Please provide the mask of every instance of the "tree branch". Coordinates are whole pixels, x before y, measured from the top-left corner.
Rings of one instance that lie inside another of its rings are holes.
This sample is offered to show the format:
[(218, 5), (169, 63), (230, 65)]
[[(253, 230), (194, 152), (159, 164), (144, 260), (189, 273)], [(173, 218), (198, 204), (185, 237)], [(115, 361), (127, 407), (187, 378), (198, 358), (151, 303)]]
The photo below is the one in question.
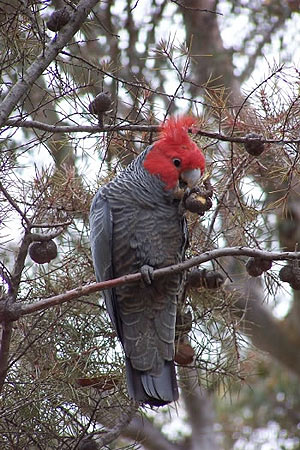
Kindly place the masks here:
[(103, 448), (103, 446), (110, 443), (116, 439), (128, 425), (132, 418), (135, 413), (136, 413), (137, 405), (135, 405), (129, 410), (122, 414), (118, 421), (114, 426), (113, 428), (109, 430), (103, 435), (103, 432), (99, 433), (96, 432), (91, 434), (90, 436), (93, 436), (99, 447), (99, 448)]
[(123, 436), (139, 442), (143, 445), (143, 447), (149, 450), (172, 450), (181, 449), (180, 445), (171, 442), (166, 439), (158, 428), (157, 428), (145, 417), (135, 416), (128, 426), (123, 430), (122, 434)]
[[(106, 133), (120, 131), (145, 132), (158, 132), (161, 126), (157, 125), (139, 125), (131, 124), (106, 126), (92, 125), (53, 125), (33, 120), (8, 119), (4, 124), (11, 127), (26, 128), (35, 128), (44, 131), (54, 133), (89, 133), (93, 134), (101, 132)], [(194, 134), (221, 141), (244, 144), (249, 141), (249, 138), (243, 137), (228, 136), (221, 133), (204, 131), (205, 130), (197, 130)], [(264, 139), (262, 138), (260, 142), (270, 144), (296, 144), (300, 143), (300, 139)]]
[(260, 350), (268, 353), (299, 376), (300, 374), (300, 356), (298, 347), (286, 331), (279, 320), (275, 318), (262, 302), (261, 298), (263, 298), (261, 290), (262, 288), (259, 278), (246, 278), (242, 276), (235, 279), (233, 285), (228, 284), (227, 288), (238, 294), (235, 304), (236, 308), (234, 314), (238, 316), (241, 320), (240, 331), (249, 337), (254, 345)]
[(43, 131), (59, 133), (85, 132), (91, 133), (121, 131), (128, 131), (151, 132), (155, 132), (159, 131), (159, 125), (137, 125), (133, 124), (104, 126), (94, 125), (51, 125), (47, 123), (41, 122), (34, 120), (30, 120), (10, 119), (6, 121), (5, 125), (13, 127), (30, 128), (35, 128)]
[(191, 450), (195, 450), (199, 448), (202, 450), (217, 450), (219, 447), (216, 441), (216, 433), (214, 432), (215, 416), (211, 394), (199, 385), (197, 369), (190, 367), (182, 367), (179, 372), (180, 374), (180, 384), (188, 415), (189, 415), (189, 422), (192, 428), (190, 447)]
[(29, 245), (31, 241), (28, 233), (26, 231), (21, 243), (18, 254), (15, 261), (14, 267), (8, 282), (9, 286), (8, 293), (2, 297), (0, 304), (2, 309), (8, 313), (0, 314), (1, 325), (0, 346), (0, 393), (1, 391), (7, 374), (8, 368), (9, 351), (12, 334), (12, 324), (10, 316), (10, 310), (14, 312), (19, 309), (19, 305), (15, 304), (20, 282), (22, 272), (24, 267), (26, 255), (27, 255)]
[(67, 25), (47, 44), (41, 53), (26, 71), (20, 80), (19, 79), (6, 96), (1, 104), (0, 115), (0, 127), (4, 124), (11, 113), (21, 98), (25, 95), (35, 82), (49, 65), (57, 56), (63, 48), (71, 39), (77, 31), (78, 31), (92, 9), (98, 2), (98, 0), (81, 0)]
[(12, 330), (13, 326), (12, 322), (7, 322), (3, 321), (1, 324), (0, 347), (0, 392), (2, 392), (2, 388), (7, 374), (8, 368), (8, 362), (10, 345), (12, 334)]
[(171, 0), (171, 2), (179, 6), (179, 7), (193, 12), (193, 11), (204, 12), (218, 15), (223, 16), (223, 14), (213, 9), (197, 8), (189, 7), (184, 4), (184, 2), (181, 2), (177, 0)]
[[(138, 281), (141, 279), (141, 273), (139, 272), (110, 280), (78, 287), (61, 294), (35, 302), (31, 304), (25, 304), (20, 302), (12, 306), (8, 309), (0, 303), (0, 318), (4, 318), (8, 314), (11, 320), (17, 320), (19, 317), (47, 309), (53, 306), (85, 296), (90, 294), (121, 285)], [(176, 273), (215, 259), (228, 256), (235, 256), (240, 257), (244, 256), (253, 257), (259, 257), (264, 259), (277, 261), (288, 260), (293, 260), (300, 259), (300, 252), (271, 252), (243, 247), (228, 247), (230, 248), (217, 249), (209, 251), (178, 264), (154, 270), (153, 274), (154, 278), (165, 276), (169, 274)]]
[(63, 233), (64, 229), (65, 228), (61, 227), (56, 230), (45, 234), (35, 233), (30, 233), (30, 238), (32, 242), (46, 242), (53, 239)]

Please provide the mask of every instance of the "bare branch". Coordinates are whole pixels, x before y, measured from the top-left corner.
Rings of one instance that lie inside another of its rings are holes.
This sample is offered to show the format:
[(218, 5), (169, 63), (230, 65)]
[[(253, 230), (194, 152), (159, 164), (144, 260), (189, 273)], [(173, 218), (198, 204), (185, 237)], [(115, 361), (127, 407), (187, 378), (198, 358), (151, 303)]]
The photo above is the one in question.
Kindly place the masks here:
[(125, 412), (119, 419), (119, 420), (111, 430), (107, 431), (104, 435), (100, 436), (96, 433), (92, 433), (92, 434), (95, 438), (95, 440), (100, 448), (118, 438), (118, 437), (122, 432), (128, 425), (136, 411), (138, 405), (133, 405), (132, 408)]
[(55, 133), (60, 132), (65, 133), (82, 132), (86, 133), (87, 132), (92, 134), (102, 132), (125, 131), (155, 132), (159, 130), (159, 125), (137, 125), (133, 124), (121, 125), (106, 126), (92, 125), (52, 125), (45, 123), (37, 121), (31, 120), (19, 120), (11, 119), (6, 121), (5, 125), (13, 127), (34, 128), (41, 130)]
[(217, 443), (216, 434), (214, 430), (215, 417), (212, 398), (212, 394), (199, 385), (197, 369), (190, 367), (182, 367), (179, 372), (180, 374), (180, 384), (188, 415), (192, 429), (190, 449), (200, 448), (204, 450), (215, 450), (219, 449), (219, 445)]
[(182, 8), (187, 10), (192, 11), (204, 12), (218, 15), (223, 16), (223, 14), (215, 10), (213, 10), (202, 8), (197, 8), (186, 6), (184, 3), (177, 0), (171, 0), (171, 2), (177, 5)]
[[(95, 125), (54, 125), (32, 120), (19, 120), (11, 119), (6, 121), (5, 125), (12, 127), (37, 129), (53, 133), (88, 133), (95, 134), (101, 132), (106, 133), (119, 131), (146, 132), (158, 132), (161, 127), (158, 125), (137, 125), (133, 124), (119, 125), (115, 125), (111, 126), (107, 125), (103, 126)], [(203, 130), (197, 130), (195, 134), (212, 139), (226, 142), (239, 143), (243, 144), (249, 141), (249, 138), (245, 137), (238, 137), (225, 135), (221, 133), (205, 131)], [(261, 143), (278, 144), (300, 144), (300, 139), (265, 139), (261, 138)]]
[[(30, 234), (31, 233), (25, 232), (17, 255), (12, 273), (11, 272), (10, 282), (9, 299), (8, 304), (10, 305), (15, 302), (19, 287), (22, 272), (24, 268), (26, 256), (27, 256), (29, 246), (32, 241)], [(5, 321), (5, 316), (4, 319)]]
[(35, 228), (62, 228), (66, 227), (72, 223), (72, 220), (68, 220), (70, 221), (55, 223), (34, 223), (29, 225), (29, 227), (30, 229)]
[[(64, 293), (29, 304), (19, 303), (15, 305), (16, 309), (8, 310), (0, 304), (0, 318), (9, 312), (11, 320), (16, 320), (21, 316), (26, 315), (49, 308), (53, 306), (67, 302), (90, 294), (121, 285), (138, 281), (141, 279), (141, 273), (140, 272), (97, 283), (93, 283), (85, 286), (80, 286)], [(288, 260), (293, 260), (300, 259), (300, 252), (271, 252), (243, 247), (227, 248), (212, 250), (178, 264), (158, 269), (153, 272), (153, 278), (165, 276), (169, 274), (176, 273), (215, 259), (228, 256), (236, 256), (240, 257), (244, 256), (255, 257), (259, 257), (264, 259), (277, 261)]]
[(22, 240), (17, 257), (16, 258), (13, 270), (9, 280), (9, 291), (7, 295), (5, 295), (1, 302), (1, 307), (8, 311), (7, 316), (5, 313), (1, 318), (1, 325), (0, 348), (0, 391), (1, 393), (8, 369), (8, 365), (9, 351), (12, 334), (12, 323), (9, 315), (9, 311), (20, 308), (15, 306), (16, 298), (18, 291), (22, 272), (24, 268), (25, 261), (27, 254), (29, 245), (31, 241), (28, 233), (26, 232)]
[(53, 239), (61, 234), (64, 230), (64, 228), (60, 227), (58, 230), (50, 232), (46, 234), (32, 233), (30, 233), (30, 237), (32, 241), (44, 242)]
[(12, 333), (12, 322), (8, 323), (9, 322), (3, 322), (1, 325), (0, 348), (0, 391), (1, 393), (2, 389), (7, 373), (8, 369), (8, 365), (9, 351)]
[(122, 433), (123, 436), (142, 443), (143, 447), (149, 450), (175, 450), (181, 448), (179, 444), (172, 443), (166, 439), (166, 438), (157, 427), (156, 427), (146, 418), (135, 416), (128, 426)]

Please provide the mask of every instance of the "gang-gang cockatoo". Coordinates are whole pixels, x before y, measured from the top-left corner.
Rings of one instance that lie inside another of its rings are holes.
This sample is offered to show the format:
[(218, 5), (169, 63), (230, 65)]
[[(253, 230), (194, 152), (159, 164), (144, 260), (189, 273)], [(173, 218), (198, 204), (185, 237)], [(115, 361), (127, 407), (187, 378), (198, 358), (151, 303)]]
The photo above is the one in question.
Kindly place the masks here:
[(183, 278), (182, 273), (174, 273), (165, 277), (151, 279), (153, 270), (181, 262), (184, 258), (187, 240), (187, 232), (183, 209), (177, 194), (179, 188), (193, 188), (199, 181), (205, 167), (205, 159), (203, 153), (188, 135), (188, 129), (194, 124), (194, 118), (187, 116), (167, 120), (161, 128), (158, 140), (139, 154), (139, 156), (114, 179), (99, 189), (92, 203), (90, 216), (91, 236), (91, 247), (97, 281), (102, 281), (141, 271), (144, 282), (129, 283), (104, 291), (105, 303), (113, 325), (122, 344), (125, 353), (128, 393), (135, 401), (155, 406), (160, 406), (178, 399), (178, 390), (174, 362), (174, 348), (177, 297), (182, 288)]

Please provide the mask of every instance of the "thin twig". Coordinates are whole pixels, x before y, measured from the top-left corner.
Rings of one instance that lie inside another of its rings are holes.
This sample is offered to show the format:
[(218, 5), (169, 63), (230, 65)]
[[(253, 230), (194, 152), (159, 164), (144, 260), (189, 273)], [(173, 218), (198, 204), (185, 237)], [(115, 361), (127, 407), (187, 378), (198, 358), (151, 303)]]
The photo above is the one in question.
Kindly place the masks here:
[(55, 223), (31, 223), (30, 225), (30, 229), (35, 228), (61, 228), (61, 227), (63, 228), (71, 224), (72, 224), (73, 221), (71, 219), (70, 221)]
[(64, 228), (60, 227), (59, 229), (51, 232), (46, 233), (48, 234), (30, 233), (30, 237), (33, 243), (34, 242), (46, 242), (60, 235), (64, 230)]
[(231, 185), (234, 181), (235, 176), (242, 170), (246, 170), (247, 166), (246, 162), (246, 158), (243, 158), (236, 168), (233, 171), (228, 181), (225, 185), (223, 191), (223, 192), (220, 198), (218, 198), (218, 203), (215, 209), (209, 225), (208, 229), (206, 233), (206, 239), (204, 245), (204, 249), (206, 249), (209, 243), (211, 235), (213, 231), (214, 225), (220, 210), (223, 205), (223, 201), (228, 192), (229, 189)]
[(19, 214), (25, 222), (28, 227), (30, 226), (30, 223), (24, 212), (22, 211), (21, 210), (15, 200), (13, 199), (0, 181), (0, 189), (6, 199), (11, 205)]
[(234, 118), (234, 122), (233, 122), (231, 134), (233, 134), (235, 129), (236, 123), (240, 114), (250, 97), (259, 89), (270, 80), (277, 74), (283, 70), (284, 66), (284, 65), (279, 66), (276, 70), (260, 83), (251, 90), (244, 99), (237, 111)]
[(113, 428), (109, 430), (104, 434), (104, 436), (102, 431), (101, 434), (96, 432), (91, 434), (91, 436), (94, 436), (99, 448), (103, 448), (103, 446), (111, 442), (119, 437), (119, 436), (122, 432), (128, 425), (132, 419), (137, 410), (137, 404), (134, 404), (130, 409), (122, 414), (118, 421), (114, 426)]
[(202, 12), (209, 13), (222, 16), (224, 15), (222, 13), (215, 10), (206, 9), (202, 8), (197, 8), (186, 6), (183, 1), (181, 2), (177, 0), (171, 0), (171, 2), (186, 10), (196, 12)]

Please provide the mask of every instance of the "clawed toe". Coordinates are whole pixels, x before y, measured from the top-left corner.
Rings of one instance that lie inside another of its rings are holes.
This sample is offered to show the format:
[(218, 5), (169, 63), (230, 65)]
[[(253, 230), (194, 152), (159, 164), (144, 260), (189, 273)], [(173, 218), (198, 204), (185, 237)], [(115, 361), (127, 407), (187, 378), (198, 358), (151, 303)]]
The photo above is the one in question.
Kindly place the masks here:
[(154, 268), (151, 266), (147, 265), (143, 265), (140, 270), (142, 278), (141, 279), (142, 283), (144, 286), (149, 285), (151, 285), (153, 280), (153, 276)]

